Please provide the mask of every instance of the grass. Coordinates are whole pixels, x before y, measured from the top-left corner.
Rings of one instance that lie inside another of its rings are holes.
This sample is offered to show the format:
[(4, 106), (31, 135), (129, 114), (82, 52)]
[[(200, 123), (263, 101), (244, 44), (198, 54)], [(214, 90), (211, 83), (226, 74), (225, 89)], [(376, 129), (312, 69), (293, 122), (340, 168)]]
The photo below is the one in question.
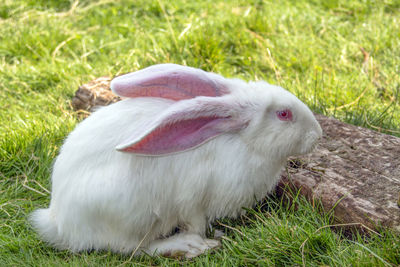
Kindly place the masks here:
[(263, 79), (282, 86), (296, 94), (316, 112), (336, 117), (344, 121), (400, 136), (400, 110), (399, 103), (400, 81), (400, 2), (396, 0), (374, 1), (315, 1), (311, 0), (283, 1), (240, 0), (236, 1), (188, 1), (142, 0), (136, 1), (0, 0), (0, 161), (0, 266), (165, 265), (265, 265), (398, 266), (400, 262), (400, 236), (388, 230), (366, 236), (356, 232), (351, 238), (337, 226), (333, 232), (328, 226), (334, 223), (332, 214), (324, 214), (320, 207), (312, 205), (299, 196), (290, 206), (273, 197), (266, 200), (265, 207), (249, 211), (244, 221), (223, 221), (227, 233), (221, 249), (190, 261), (147, 256), (136, 258), (104, 252), (74, 254), (54, 250), (38, 239), (25, 219), (33, 209), (47, 206), (49, 202), (49, 176), (52, 163), (64, 138), (79, 121), (69, 102), (78, 86), (96, 77), (106, 75), (112, 76), (162, 62), (172, 62), (196, 67), (247, 80)]

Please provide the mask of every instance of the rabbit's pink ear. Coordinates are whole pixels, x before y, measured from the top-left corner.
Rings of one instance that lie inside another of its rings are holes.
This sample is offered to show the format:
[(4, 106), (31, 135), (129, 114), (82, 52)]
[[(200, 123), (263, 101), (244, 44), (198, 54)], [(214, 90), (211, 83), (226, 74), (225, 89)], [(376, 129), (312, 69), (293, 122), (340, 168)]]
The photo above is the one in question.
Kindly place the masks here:
[(111, 90), (119, 96), (132, 98), (137, 97), (156, 97), (165, 98), (173, 100), (179, 100), (193, 98), (197, 96), (210, 96), (214, 97), (223, 95), (230, 92), (224, 84), (221, 76), (198, 69), (174, 64), (159, 64), (131, 73), (120, 76), (112, 80), (111, 85)]
[(236, 116), (229, 115), (233, 109), (222, 103), (218, 105), (208, 103), (202, 104), (193, 104), (185, 110), (174, 110), (161, 118), (151, 127), (141, 135), (131, 139), (124, 144), (117, 147), (117, 150), (127, 152), (145, 155), (152, 155), (154, 156), (163, 155), (185, 151), (196, 147), (203, 144), (219, 135), (230, 132), (235, 132), (247, 127), (248, 121)]

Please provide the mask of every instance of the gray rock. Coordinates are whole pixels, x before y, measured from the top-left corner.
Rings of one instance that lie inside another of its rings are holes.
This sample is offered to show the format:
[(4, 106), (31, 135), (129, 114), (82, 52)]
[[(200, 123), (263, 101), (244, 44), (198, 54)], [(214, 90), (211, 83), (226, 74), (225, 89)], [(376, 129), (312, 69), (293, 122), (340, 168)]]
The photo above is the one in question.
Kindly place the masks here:
[(89, 111), (89, 112), (93, 111), (96, 107), (101, 106), (105, 106), (118, 101), (122, 99), (112, 93), (109, 86), (112, 78), (104, 76), (106, 77), (101, 77), (79, 87), (74, 96), (72, 100), (72, 107), (77, 111)]
[(282, 175), (282, 180), (280, 186), (289, 185), (302, 190), (300, 192), (311, 200), (316, 199), (321, 200), (325, 210), (329, 211), (333, 209), (337, 221), (341, 223), (361, 223), (366, 226), (375, 229), (380, 226), (391, 227), (400, 231), (400, 209), (398, 205), (400, 190), (400, 138), (383, 134), (367, 129), (347, 124), (326, 116), (316, 115), (324, 131), (323, 139), (313, 153), (300, 157), (292, 158), (287, 169)]

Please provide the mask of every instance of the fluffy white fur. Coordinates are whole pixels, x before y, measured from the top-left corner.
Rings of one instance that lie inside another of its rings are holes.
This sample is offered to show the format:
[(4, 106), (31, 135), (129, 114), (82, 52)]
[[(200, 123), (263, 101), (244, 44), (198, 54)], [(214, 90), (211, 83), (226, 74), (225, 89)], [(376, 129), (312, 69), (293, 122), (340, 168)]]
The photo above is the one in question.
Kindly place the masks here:
[[(42, 238), (57, 248), (74, 251), (108, 249), (117, 252), (129, 253), (141, 246), (138, 251), (167, 254), (182, 251), (189, 257), (198, 255), (206, 249), (217, 246), (218, 242), (204, 238), (207, 223), (222, 217), (234, 217), (243, 212), (243, 207), (250, 207), (274, 188), (288, 156), (309, 152), (323, 133), (311, 111), (299, 100), (284, 89), (261, 82), (246, 82), (235, 79), (225, 79), (224, 84), (229, 87), (231, 93), (218, 98), (200, 97), (177, 102), (158, 98), (141, 98), (127, 99), (98, 110), (76, 127), (66, 140), (55, 162), (53, 170), (51, 203), (49, 208), (36, 210), (31, 217), (32, 223)], [(230, 132), (219, 136), (191, 150), (165, 156), (144, 156), (121, 152), (114, 149), (142, 132), (161, 117), (187, 108), (195, 110), (206, 102), (216, 100), (229, 105), (230, 109), (223, 105), (206, 111), (217, 114), (228, 114), (236, 119), (247, 123), (247, 127), (237, 132)], [(275, 111), (290, 108), (294, 117), (292, 122), (279, 121)], [(166, 238), (177, 225), (187, 230)]]

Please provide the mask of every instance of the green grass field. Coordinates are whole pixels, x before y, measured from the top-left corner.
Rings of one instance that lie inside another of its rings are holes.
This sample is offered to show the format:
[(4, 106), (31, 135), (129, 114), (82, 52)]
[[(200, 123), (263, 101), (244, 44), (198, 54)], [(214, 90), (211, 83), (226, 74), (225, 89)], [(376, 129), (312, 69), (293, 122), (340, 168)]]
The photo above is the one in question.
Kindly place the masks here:
[(99, 76), (113, 76), (158, 63), (169, 62), (192, 66), (219, 73), (228, 77), (237, 77), (247, 80), (263, 80), (286, 87), (317, 112), (333, 116), (341, 120), (391, 134), (400, 136), (400, 4), (399, 0), (329, 1), (304, 0), (294, 1), (239, 0), (235, 1), (189, 1), (143, 0), (135, 1), (11, 0), (0, 0), (0, 163), (0, 266), (59, 266), (180, 265), (184, 264), (230, 266), (234, 265), (321, 266), (400, 266), (400, 235), (390, 231), (362, 235), (358, 233), (349, 236), (337, 226), (333, 232), (328, 225), (335, 223), (332, 214), (323, 214), (320, 206), (310, 204), (300, 197), (295, 199), (292, 205), (284, 204), (276, 197), (269, 198), (263, 208), (250, 211), (247, 217), (234, 221), (224, 220), (219, 227), (227, 231), (220, 249), (190, 261), (146, 256), (139, 258), (103, 252), (75, 254), (57, 251), (40, 241), (27, 222), (27, 216), (34, 209), (48, 206), (51, 165), (63, 140), (79, 121), (71, 106), (71, 98), (79, 85)]

